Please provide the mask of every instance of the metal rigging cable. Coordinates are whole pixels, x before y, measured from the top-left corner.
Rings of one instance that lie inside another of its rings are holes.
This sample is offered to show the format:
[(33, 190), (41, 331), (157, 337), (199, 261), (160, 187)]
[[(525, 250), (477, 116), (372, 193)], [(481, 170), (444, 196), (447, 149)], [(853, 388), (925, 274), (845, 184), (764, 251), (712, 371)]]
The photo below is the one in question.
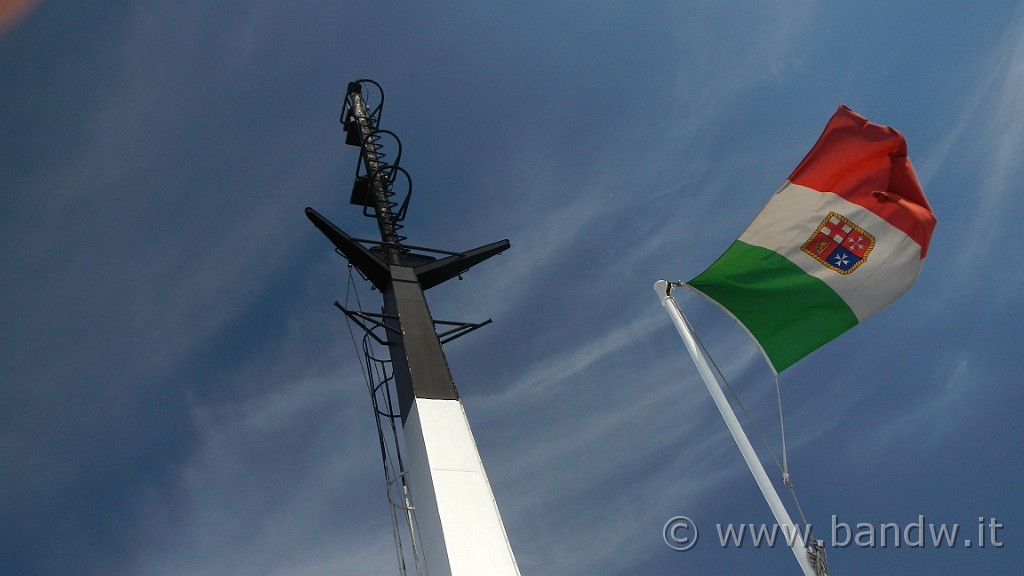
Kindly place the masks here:
[[(408, 533), (412, 559), (416, 576), (427, 576), (426, 566), (422, 563), (417, 543), (417, 531), (414, 510), (407, 484), (407, 472), (402, 456), (398, 432), (395, 421), (401, 417), (395, 409), (391, 387), (394, 372), (389, 370), (390, 360), (378, 357), (373, 351), (373, 342), (379, 338), (363, 325), (362, 347), (357, 342), (352, 326), (354, 322), (346, 322), (355, 353), (364, 355), (364, 362), (361, 369), (371, 400), (377, 431), (396, 552), (400, 574), (404, 576), (408, 575), (407, 554), (402, 533)], [(362, 306), (352, 272), (354, 266), (350, 266), (345, 298), (345, 308), (349, 307), (351, 300), (356, 299), (356, 309), (362, 311)], [(392, 494), (395, 489), (400, 491), (397, 500)], [(404, 517), (401, 523), (398, 518), (399, 510)]]

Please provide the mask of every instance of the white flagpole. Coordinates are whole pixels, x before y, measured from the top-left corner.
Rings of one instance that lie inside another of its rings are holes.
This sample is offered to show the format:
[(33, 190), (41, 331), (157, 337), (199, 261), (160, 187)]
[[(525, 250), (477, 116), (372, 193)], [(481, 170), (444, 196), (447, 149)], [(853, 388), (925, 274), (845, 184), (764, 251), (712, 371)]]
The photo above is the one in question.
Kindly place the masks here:
[(687, 322), (670, 294), (671, 285), (666, 281), (660, 280), (654, 284), (654, 289), (668, 312), (738, 447), (764, 497), (782, 530), (805, 576), (817, 576), (815, 570), (810, 561), (803, 536), (791, 519), (723, 392), (718, 380), (698, 346), (695, 338)]

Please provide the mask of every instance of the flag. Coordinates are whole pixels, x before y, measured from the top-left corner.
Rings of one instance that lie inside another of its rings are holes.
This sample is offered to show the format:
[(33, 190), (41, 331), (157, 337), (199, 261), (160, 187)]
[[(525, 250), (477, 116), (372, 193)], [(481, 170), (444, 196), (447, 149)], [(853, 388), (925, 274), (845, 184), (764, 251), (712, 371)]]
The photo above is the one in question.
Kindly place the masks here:
[(909, 160), (904, 137), (894, 129), (871, 123), (845, 106), (840, 106), (809, 153), (772, 197), (743, 234), (709, 268), (686, 284), (733, 315), (757, 341), (774, 370), (778, 373), (871, 315), (905, 292), (916, 279), (925, 257), (936, 221)]

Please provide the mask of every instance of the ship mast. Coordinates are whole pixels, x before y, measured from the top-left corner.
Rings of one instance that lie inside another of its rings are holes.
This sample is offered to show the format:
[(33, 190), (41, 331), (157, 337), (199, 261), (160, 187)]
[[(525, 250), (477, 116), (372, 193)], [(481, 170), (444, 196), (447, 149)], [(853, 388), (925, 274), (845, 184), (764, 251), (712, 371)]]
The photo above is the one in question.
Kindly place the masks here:
[[(307, 216), (335, 247), (383, 296), (382, 314), (353, 310), (336, 303), (351, 321), (365, 330), (367, 343), (386, 346), (388, 359), (367, 352), (367, 363), (379, 368), (380, 379), (370, 385), (381, 441), (383, 456), (390, 501), (401, 513), (411, 549), (398, 544), (400, 568), (406, 571), (406, 555), (411, 556), (417, 573), (433, 576), (520, 575), (516, 562), (441, 344), (488, 324), (434, 321), (423, 291), (456, 277), (474, 265), (509, 248), (507, 239), (461, 253), (407, 245), (401, 231), (411, 195), (411, 178), (400, 165), (401, 145), (395, 134), (379, 127), (384, 95), (378, 84), (367, 79), (349, 84), (341, 119), (347, 134), (346, 143), (360, 148), (351, 201), (377, 222), (381, 241), (355, 239), (311, 208), (306, 209)], [(389, 444), (383, 434), (396, 428), (396, 420), (401, 422), (401, 441), (396, 435)], [(367, 102), (375, 96), (380, 100), (375, 106)], [(386, 151), (393, 152), (394, 159), (388, 161)], [(398, 406), (392, 406), (392, 391)]]

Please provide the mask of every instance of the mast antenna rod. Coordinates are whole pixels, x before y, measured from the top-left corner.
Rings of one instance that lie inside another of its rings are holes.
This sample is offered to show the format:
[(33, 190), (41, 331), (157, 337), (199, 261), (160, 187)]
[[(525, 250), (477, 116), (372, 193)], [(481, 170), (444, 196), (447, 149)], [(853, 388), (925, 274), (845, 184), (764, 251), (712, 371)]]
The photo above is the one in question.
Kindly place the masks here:
[[(377, 221), (383, 246), (388, 262), (392, 264), (400, 264), (402, 251), (401, 244), (404, 239), (397, 233), (400, 228), (398, 224), (404, 217), (404, 211), (408, 198), (399, 212), (393, 211), (396, 205), (391, 200), (393, 193), (392, 188), (398, 168), (399, 154), (395, 164), (387, 164), (383, 161), (378, 133), (378, 126), (383, 105), (383, 89), (373, 80), (363, 80), (349, 83), (341, 120), (348, 135), (348, 142), (360, 146), (360, 160), (365, 171), (364, 181), (357, 182), (357, 186), (367, 186), (369, 194), (364, 200), (364, 205), (372, 207)], [(380, 92), (382, 102), (371, 112), (362, 91), (362, 86), (365, 82), (375, 85)], [(397, 139), (392, 132), (387, 133)], [(354, 195), (353, 202), (357, 201)]]

